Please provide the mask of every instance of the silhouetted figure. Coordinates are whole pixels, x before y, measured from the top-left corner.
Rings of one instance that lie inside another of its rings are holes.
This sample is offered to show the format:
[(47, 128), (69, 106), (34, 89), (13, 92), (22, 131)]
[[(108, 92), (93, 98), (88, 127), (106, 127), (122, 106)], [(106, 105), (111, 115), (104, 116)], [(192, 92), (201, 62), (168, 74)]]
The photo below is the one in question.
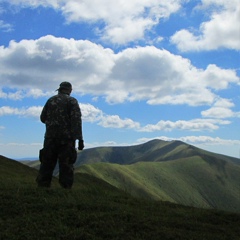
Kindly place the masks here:
[(75, 143), (78, 138), (78, 149), (81, 150), (84, 148), (84, 143), (82, 133), (82, 126), (81, 111), (77, 100), (70, 96), (72, 89), (72, 85), (68, 82), (62, 82), (57, 90), (58, 94), (48, 99), (40, 115), (40, 120), (46, 125), (46, 129), (43, 149), (40, 150), (39, 159), (41, 163), (40, 166), (39, 173), (36, 180), (39, 187), (50, 187), (53, 173), (58, 160), (59, 166), (59, 182), (62, 187), (70, 189), (72, 187), (74, 179), (74, 170), (73, 165), (76, 161), (77, 156), (77, 152), (75, 148)]

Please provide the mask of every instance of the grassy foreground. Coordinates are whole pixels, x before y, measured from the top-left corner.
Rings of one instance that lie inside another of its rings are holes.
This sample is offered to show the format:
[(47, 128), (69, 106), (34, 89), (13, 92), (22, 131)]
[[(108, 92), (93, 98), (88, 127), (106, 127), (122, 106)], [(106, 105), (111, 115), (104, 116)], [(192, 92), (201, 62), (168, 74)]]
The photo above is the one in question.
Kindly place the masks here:
[(86, 239), (109, 239), (113, 240), (118, 239), (134, 239), (138, 240), (145, 239), (151, 240), (170, 239), (197, 239), (201, 240), (224, 239), (228, 239), (235, 240), (240, 239), (240, 214), (186, 207), (165, 202), (148, 201), (134, 198), (104, 182), (98, 179), (85, 174), (76, 174), (75, 183), (72, 190), (65, 190), (60, 188), (55, 180), (51, 189), (38, 189), (33, 182), (18, 183), (9, 181), (5, 183), (1, 181), (0, 190), (0, 240), (7, 240), (24, 239), (22, 240), (53, 239), (61, 240)]

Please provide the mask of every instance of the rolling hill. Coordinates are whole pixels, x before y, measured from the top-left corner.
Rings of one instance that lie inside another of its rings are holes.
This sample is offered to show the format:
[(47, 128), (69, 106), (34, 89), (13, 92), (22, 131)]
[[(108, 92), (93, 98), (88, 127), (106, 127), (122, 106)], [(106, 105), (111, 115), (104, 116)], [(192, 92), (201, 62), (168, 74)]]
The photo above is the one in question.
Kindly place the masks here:
[(169, 142), (158, 140), (155, 140), (142, 144), (134, 146), (122, 147), (102, 147), (85, 150), (78, 155), (78, 159), (75, 165), (77, 172), (90, 174), (132, 194), (133, 196), (166, 201), (190, 206), (221, 209), (231, 211), (236, 211), (240, 212), (240, 170), (239, 159), (234, 158), (206, 151), (179, 141), (173, 141)]
[(21, 185), (27, 185), (32, 183), (33, 181), (35, 184), (35, 179), (37, 175), (37, 170), (23, 164), (18, 161), (13, 160), (0, 155), (0, 179), (1, 185), (11, 186), (15, 186), (19, 183), (21, 183)]
[(188, 158), (164, 162), (141, 162), (129, 165), (124, 165), (105, 163), (99, 163), (83, 165), (77, 168), (75, 172), (86, 173), (99, 178), (127, 192), (136, 197), (165, 201), (202, 208), (212, 208), (240, 212), (240, 167), (230, 163), (226, 163), (223, 165), (209, 163), (200, 157)]
[(131, 164), (139, 162), (151, 162), (168, 161), (197, 156), (202, 156), (207, 157), (211, 162), (210, 158), (222, 160), (240, 165), (240, 160), (236, 158), (214, 153), (206, 151), (185, 143), (180, 141), (171, 141), (154, 140), (141, 144), (133, 146), (109, 147), (98, 147), (89, 149), (79, 152), (77, 160), (75, 166), (80, 166), (78, 165), (100, 162), (105, 162), (121, 164)]
[[(172, 141), (168, 142), (159, 140), (153, 140), (146, 143), (134, 146), (118, 147), (100, 147), (89, 149), (79, 152), (75, 167), (75, 173), (87, 173), (131, 194), (136, 197), (173, 202), (174, 203), (203, 208), (214, 208), (223, 210), (240, 212), (240, 163), (239, 159), (206, 151), (179, 141)], [(37, 167), (39, 163), (36, 161), (31, 163), (31, 167)], [(55, 170), (57, 175), (58, 169)]]
[[(21, 239), (30, 240), (34, 239), (36, 240), (47, 239), (51, 240), (60, 239), (96, 239), (100, 240), (111, 239), (141, 240), (148, 239), (157, 240), (161, 239), (198, 240), (210, 240), (214, 239), (223, 240), (238, 240), (240, 235), (240, 213), (234, 213), (216, 210), (212, 210), (189, 207), (164, 201), (159, 201), (145, 200), (141, 198), (134, 198), (129, 194), (113, 186), (100, 178), (84, 173), (76, 172), (75, 177), (75, 182), (72, 190), (66, 190), (61, 188), (57, 183), (57, 178), (54, 178), (52, 188), (48, 189), (37, 188), (35, 181), (37, 170), (16, 161), (0, 156), (0, 239), (9, 240), (17, 240)], [(123, 165), (104, 163), (98, 163), (91, 165), (84, 165), (80, 167), (93, 166), (98, 165), (98, 173), (102, 172), (101, 168), (111, 169), (111, 172), (120, 169), (126, 173), (127, 169), (134, 180), (133, 172), (143, 176), (142, 172), (146, 173), (144, 164), (150, 164), (147, 162), (140, 162), (132, 165)], [(176, 168), (165, 165), (166, 176), (171, 173), (171, 169)], [(152, 164), (166, 164), (171, 162), (156, 162)], [(153, 166), (153, 169), (146, 169), (150, 171), (158, 169), (158, 166)], [(180, 163), (177, 168), (182, 168)], [(133, 167), (133, 169), (128, 169), (128, 167)], [(163, 174), (163, 168), (160, 172)]]

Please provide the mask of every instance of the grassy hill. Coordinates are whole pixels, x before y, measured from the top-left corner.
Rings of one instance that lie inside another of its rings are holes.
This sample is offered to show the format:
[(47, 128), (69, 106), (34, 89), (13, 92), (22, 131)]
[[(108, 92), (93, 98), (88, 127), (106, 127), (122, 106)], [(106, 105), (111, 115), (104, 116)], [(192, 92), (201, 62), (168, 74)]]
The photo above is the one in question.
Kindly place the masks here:
[(179, 141), (172, 141), (168, 142), (159, 140), (155, 140), (135, 146), (121, 147), (102, 147), (85, 150), (78, 155), (78, 159), (75, 165), (77, 172), (87, 173), (99, 178), (131, 194), (136, 197), (144, 197), (145, 199), (164, 200), (189, 206), (221, 209), (231, 211), (236, 211), (240, 212), (240, 163), (239, 159), (206, 151)]
[[(127, 192), (133, 196), (148, 199), (168, 201), (189, 206), (204, 208), (212, 208), (240, 212), (240, 163), (239, 159), (206, 151), (179, 141), (169, 141), (154, 140), (143, 144), (133, 146), (121, 147), (102, 147), (87, 149), (79, 153), (75, 168), (76, 172), (86, 173), (103, 180), (114, 186)], [(40, 162), (33, 161), (29, 166), (37, 168)], [(58, 168), (54, 173), (58, 174)]]
[(1, 186), (5, 185), (7, 186), (11, 185), (15, 186), (19, 183), (28, 185), (29, 183), (34, 182), (37, 175), (37, 170), (36, 170), (17, 161), (13, 160), (10, 159), (0, 155), (0, 178)]
[(130, 240), (134, 239), (139, 240), (147, 239), (156, 240), (162, 239), (166, 240), (175, 239), (213, 240), (211, 239), (226, 240), (228, 239), (235, 240), (239, 239), (240, 233), (239, 225), (240, 223), (240, 214), (221, 211), (193, 208), (161, 201), (144, 200), (139, 198), (135, 198), (100, 179), (87, 174), (80, 173), (76, 173), (74, 186), (72, 190), (61, 189), (57, 183), (57, 179), (54, 179), (52, 189), (40, 189), (36, 187), (35, 180), (37, 172), (33, 169), (15, 161), (0, 156), (0, 239), (7, 240), (18, 240), (22, 239), (26, 240), (59, 239), (63, 240), (76, 239), (96, 240), (108, 239), (112, 240), (123, 239)]
[[(153, 162), (168, 161), (177, 160), (183, 158), (197, 157), (199, 156), (207, 158), (210, 160), (212, 158), (222, 160), (228, 162), (234, 163), (240, 166), (240, 160), (236, 158), (206, 151), (185, 143), (180, 141), (173, 141), (153, 140), (142, 144), (131, 146), (102, 147), (98, 147), (87, 149), (83, 151), (78, 152), (77, 162), (76, 160), (75, 166), (78, 167), (84, 164), (90, 164), (100, 162), (111, 163), (115, 163), (123, 165), (136, 163), (139, 162)], [(35, 168), (38, 169), (40, 164), (38, 160), (36, 161), (22, 161), (22, 163)]]
[(221, 166), (219, 162), (208, 162), (200, 157), (188, 158), (164, 162), (141, 162), (129, 165), (124, 165), (104, 163), (98, 163), (85, 165), (81, 166), (75, 170), (77, 172), (86, 173), (99, 178), (129, 193), (134, 196), (149, 199), (168, 201), (185, 205), (206, 208), (213, 208), (240, 212), (240, 166), (229, 163), (223, 162)]
[(167, 161), (176, 160), (182, 158), (186, 158), (198, 156), (204, 156), (210, 158), (215, 158), (240, 165), (240, 160), (236, 158), (214, 153), (206, 151), (185, 143), (180, 141), (171, 141), (153, 140), (148, 142), (141, 144), (133, 146), (105, 147), (98, 147), (89, 149), (79, 152), (76, 164), (74, 165), (79, 166), (85, 164), (100, 162), (105, 162), (121, 164), (131, 164), (139, 162), (152, 162)]

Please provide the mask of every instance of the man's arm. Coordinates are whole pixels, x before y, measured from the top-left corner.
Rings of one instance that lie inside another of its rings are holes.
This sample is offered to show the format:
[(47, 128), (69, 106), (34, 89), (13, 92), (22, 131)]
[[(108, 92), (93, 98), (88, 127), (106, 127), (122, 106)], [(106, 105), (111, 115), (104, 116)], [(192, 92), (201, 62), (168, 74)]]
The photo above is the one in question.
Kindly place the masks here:
[(46, 103), (42, 110), (40, 117), (41, 122), (44, 123), (46, 122), (47, 116), (47, 103)]
[(82, 117), (81, 110), (79, 106), (78, 101), (76, 99), (72, 98), (70, 102), (71, 104), (71, 110), (70, 114), (71, 122), (71, 131), (75, 140), (77, 139), (81, 141), (83, 140), (82, 127)]

